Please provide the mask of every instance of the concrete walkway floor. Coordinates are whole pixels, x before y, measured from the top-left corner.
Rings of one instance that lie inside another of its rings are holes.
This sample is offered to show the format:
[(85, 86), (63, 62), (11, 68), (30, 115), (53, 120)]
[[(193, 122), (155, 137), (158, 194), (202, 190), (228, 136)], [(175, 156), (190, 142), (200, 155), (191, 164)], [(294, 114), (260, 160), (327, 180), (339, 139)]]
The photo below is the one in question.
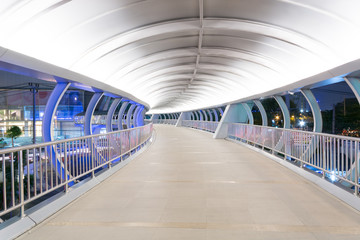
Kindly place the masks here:
[(255, 152), (235, 143), (224, 140), (213, 140), (211, 134), (190, 129), (156, 125), (156, 140), (143, 154), (117, 173), (37, 227), (20, 237), (20, 239), (77, 239), (90, 239), (159, 240), (193, 239), (198, 240), (266, 239), (287, 240), (327, 239), (360, 240), (360, 213), (354, 210), (316, 186), (277, 163)]

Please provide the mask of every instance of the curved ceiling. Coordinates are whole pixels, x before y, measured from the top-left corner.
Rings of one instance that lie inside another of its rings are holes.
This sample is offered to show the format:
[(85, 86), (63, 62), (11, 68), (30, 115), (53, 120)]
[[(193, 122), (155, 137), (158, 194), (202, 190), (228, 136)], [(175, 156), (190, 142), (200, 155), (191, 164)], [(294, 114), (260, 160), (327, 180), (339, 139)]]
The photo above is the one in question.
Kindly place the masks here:
[(86, 76), (128, 93), (149, 104), (152, 112), (177, 112), (208, 107), (241, 99), (294, 83), (341, 65), (360, 58), (360, 29), (359, 0), (182, 0), (49, 0), (45, 1), (17, 0), (2, 0), (0, 6), (0, 46)]

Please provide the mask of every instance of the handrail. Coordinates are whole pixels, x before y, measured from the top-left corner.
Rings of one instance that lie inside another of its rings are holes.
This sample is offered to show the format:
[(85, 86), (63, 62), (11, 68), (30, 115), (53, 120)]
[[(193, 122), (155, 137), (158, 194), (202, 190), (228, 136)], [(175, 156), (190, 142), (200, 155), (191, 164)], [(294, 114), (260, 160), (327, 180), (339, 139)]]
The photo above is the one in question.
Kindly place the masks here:
[(187, 120), (183, 120), (182, 123), (183, 126), (188, 127), (189, 127), (206, 131), (215, 133), (217, 127), (219, 123), (220, 122), (208, 121), (203, 121)]
[[(289, 129), (284, 129), (255, 125), (236, 123), (229, 123), (228, 132), (228, 137), (267, 149), (273, 154), (280, 155), (285, 160), (298, 164), (301, 168), (305, 167), (314, 172), (318, 173), (323, 178), (327, 178), (332, 182), (336, 182), (340, 183), (350, 191), (353, 191), (355, 195), (359, 196), (359, 168), (359, 151), (360, 139), (358, 138), (320, 133)], [(283, 142), (281, 147), (277, 147), (279, 141)]]
[[(360, 159), (360, 138), (344, 136), (290, 129), (285, 129), (240, 123), (225, 123), (228, 127), (227, 137), (234, 140), (243, 142), (257, 147), (261, 147), (263, 151), (269, 151), (273, 154), (302, 168), (306, 168), (321, 177), (325, 178), (334, 183), (336, 182), (351, 191), (357, 196), (359, 196)], [(181, 126), (189, 127), (212, 132), (215, 132), (218, 122), (183, 120)]]
[(156, 124), (163, 124), (176, 125), (177, 121), (177, 119), (157, 119), (153, 120), (153, 123)]
[(106, 166), (110, 167), (112, 163), (117, 162), (122, 160), (124, 156), (130, 155), (146, 143), (152, 135), (153, 127), (152, 123), (144, 126), (102, 134), (100, 134), (50, 142), (0, 150), (0, 159), (2, 162), (0, 166), (0, 217), (15, 210), (20, 209), (20, 217), (24, 216), (25, 205), (51, 192), (59, 190), (64, 186), (65, 192), (77, 181), (81, 180), (86, 176), (94, 176), (95, 172)]
[(278, 128), (267, 126), (258, 125), (254, 125), (242, 123), (228, 123), (231, 124), (243, 125), (245, 126), (254, 127), (254, 126), (259, 128), (274, 129), (278, 129), (284, 131), (296, 132), (301, 133), (310, 133), (313, 135), (319, 135), (323, 136), (332, 137), (336, 136), (337, 138), (346, 139), (344, 140), (360, 141), (360, 139), (359, 138), (347, 136), (337, 135), (326, 133), (312, 132), (296, 129), (288, 129)]

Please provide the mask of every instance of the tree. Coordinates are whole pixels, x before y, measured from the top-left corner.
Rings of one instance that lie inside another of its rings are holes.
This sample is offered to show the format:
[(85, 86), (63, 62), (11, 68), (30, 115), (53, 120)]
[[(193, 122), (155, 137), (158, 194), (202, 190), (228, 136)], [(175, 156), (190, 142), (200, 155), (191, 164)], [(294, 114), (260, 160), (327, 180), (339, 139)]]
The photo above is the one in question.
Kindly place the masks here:
[(6, 135), (8, 137), (12, 139), (12, 147), (14, 147), (14, 139), (15, 139), (21, 135), (22, 133), (21, 129), (17, 126), (12, 126), (11, 128), (7, 130)]

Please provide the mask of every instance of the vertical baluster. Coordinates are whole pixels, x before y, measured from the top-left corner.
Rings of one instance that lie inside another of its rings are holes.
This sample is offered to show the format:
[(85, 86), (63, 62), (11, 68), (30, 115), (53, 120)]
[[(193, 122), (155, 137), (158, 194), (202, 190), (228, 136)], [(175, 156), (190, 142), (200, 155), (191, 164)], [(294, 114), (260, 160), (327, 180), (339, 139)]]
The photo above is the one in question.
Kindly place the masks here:
[(7, 208), (7, 191), (6, 184), (7, 186), (6, 172), (5, 155), (6, 154), (2, 154), (2, 162), (3, 178), (3, 209), (6, 210)]
[(44, 192), (43, 191), (43, 164), (41, 156), (41, 149), (39, 148), (37, 148), (39, 163), (39, 171), (40, 187), (40, 193)]
[(341, 172), (342, 170), (341, 174), (343, 178), (344, 176), (344, 171), (346, 174), (346, 171), (344, 169), (344, 154), (345, 156), (344, 151), (344, 139), (342, 139), (341, 142), (342, 143), (341, 146)]
[(12, 198), (11, 201), (13, 207), (15, 204), (15, 194), (14, 177), (14, 154), (15, 153), (11, 152), (11, 196)]
[(333, 138), (331, 137), (329, 143), (330, 147), (329, 148), (330, 157), (329, 159), (330, 161), (329, 170), (331, 174), (333, 170), (333, 156), (334, 158), (333, 154), (334, 155), (333, 153), (334, 149)]
[(95, 176), (95, 163), (94, 148), (94, 143), (93, 139), (95, 138), (91, 137), (90, 136), (90, 140), (91, 146), (90, 144), (91, 150), (91, 156), (92, 172), (92, 178), (96, 177)]
[[(349, 166), (348, 161), (349, 163), (348, 157), (349, 159), (348, 150), (348, 140), (345, 140), (345, 159), (346, 171), (346, 175), (349, 175), (348, 170), (349, 172), (349, 168), (348, 164)], [(351, 173), (351, 168), (350, 171)]]
[(79, 174), (82, 174), (84, 172), (83, 159), (82, 150), (83, 152), (82, 145), (82, 141), (80, 138), (79, 143)]
[(72, 164), (71, 162), (72, 168), (72, 173), (73, 177), (76, 177), (76, 171), (75, 173), (76, 167), (75, 168), (76, 158), (76, 149), (74, 145), (74, 141), (71, 142), (72, 150)]
[(355, 196), (358, 196), (359, 194), (359, 164), (358, 160), (359, 146), (359, 142), (357, 141), (355, 141), (355, 150), (354, 154), (355, 159), (354, 164), (355, 164), (354, 181), (355, 179), (354, 192)]
[(67, 170), (68, 165), (67, 160), (68, 162), (67, 149), (67, 142), (64, 142), (64, 159), (63, 157), (64, 161), (64, 174), (65, 190), (66, 194), (68, 191), (68, 168)]
[(23, 218), (24, 218), (25, 214), (24, 213), (24, 183), (23, 166), (23, 153), (21, 150), (18, 152), (19, 158), (18, 157), (19, 165), (19, 170), (18, 168), (19, 174), (19, 190), (20, 206), (20, 217)]
[(336, 149), (337, 149), (336, 157), (337, 155), (336, 160), (336, 175), (338, 175), (339, 177), (340, 173), (340, 169), (339, 171), (340, 165), (340, 140), (341, 139), (337, 138), (337, 145)]
[[(45, 150), (47, 156), (49, 156), (50, 170), (50, 187), (53, 188), (53, 183), (54, 185), (53, 180), (54, 178), (53, 173), (54, 169), (53, 164), (53, 159), (51, 151), (52, 146), (50, 145), (46, 147)], [(48, 152), (49, 151), (51, 152)]]
[[(59, 168), (57, 168), (58, 173), (59, 171), (60, 177), (60, 183), (61, 185), (64, 181), (62, 171), (64, 164), (63, 149), (63, 143), (60, 143), (59, 146)], [(64, 171), (65, 173), (65, 168)]]
[(29, 153), (29, 149), (26, 149), (26, 156), (27, 172), (27, 199), (30, 199), (30, 166)]
[(323, 173), (322, 178), (325, 178), (326, 161), (326, 151), (325, 144), (326, 144), (325, 140), (325, 136), (322, 136), (322, 152), (321, 150), (322, 154), (322, 169)]
[(87, 149), (86, 140), (88, 139), (83, 139), (83, 143), (84, 155), (84, 172), (87, 172), (88, 170), (88, 164), (87, 160), (88, 162), (87, 153)]
[(45, 148), (41, 149), (43, 148), (40, 148), (41, 155), (44, 156), (45, 168), (45, 191), (49, 190), (48, 189), (48, 180), (49, 182), (48, 177), (48, 159), (46, 153), (45, 155), (45, 151), (46, 147)]
[(353, 141), (351, 140), (349, 140), (350, 146), (349, 145), (350, 157), (350, 176), (349, 180), (352, 181), (353, 181)]
[(76, 149), (76, 162), (75, 160), (76, 166), (76, 176), (79, 176), (80, 172), (80, 161), (79, 163), (80, 159), (80, 145), (79, 141), (81, 140), (77, 140), (75, 143)]
[(91, 145), (90, 146), (91, 142), (91, 137), (90, 137), (86, 139), (87, 152), (88, 160), (88, 167), (89, 169), (87, 170), (91, 171), (92, 167), (91, 160), (91, 147), (90, 149)]

